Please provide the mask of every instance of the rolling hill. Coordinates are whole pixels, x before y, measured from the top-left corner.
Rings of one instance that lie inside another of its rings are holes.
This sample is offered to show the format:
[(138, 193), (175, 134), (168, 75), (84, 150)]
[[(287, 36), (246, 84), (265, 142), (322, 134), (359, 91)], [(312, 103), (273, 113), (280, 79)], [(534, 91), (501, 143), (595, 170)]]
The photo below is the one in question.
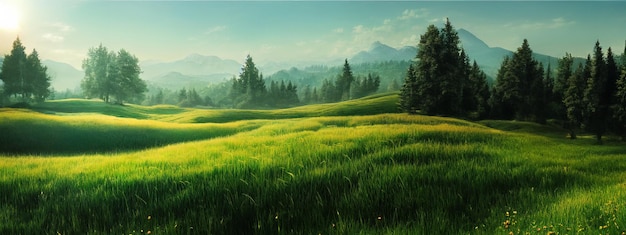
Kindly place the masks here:
[[(605, 146), (594, 145), (591, 137), (572, 141), (556, 134), (566, 132), (560, 129), (537, 132), (536, 124), (502, 121), (477, 123), (451, 118), (389, 113), (388, 107), (398, 100), (395, 94), (386, 94), (342, 103), (306, 106), (292, 109), (275, 110), (200, 110), (163, 106), (149, 107), (133, 105), (121, 106), (86, 100), (65, 100), (48, 102), (32, 110), (1, 108), (0, 113), (0, 132), (3, 139), (0, 157), (0, 234), (62, 233), (173, 234), (313, 234), (379, 234), (383, 233), (406, 234), (567, 234), (575, 232), (589, 234), (621, 234), (626, 220), (625, 159), (623, 143), (608, 141)], [(8, 146), (21, 146), (24, 150), (6, 151)], [(210, 120), (221, 123), (195, 123)]]

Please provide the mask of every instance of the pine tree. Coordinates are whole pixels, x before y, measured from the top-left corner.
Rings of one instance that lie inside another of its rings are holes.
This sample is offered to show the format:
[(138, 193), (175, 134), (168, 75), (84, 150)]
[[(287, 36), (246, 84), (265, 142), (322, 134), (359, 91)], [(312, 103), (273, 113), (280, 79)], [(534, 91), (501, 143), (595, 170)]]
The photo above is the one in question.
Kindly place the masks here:
[(558, 61), (557, 75), (556, 76), (553, 89), (553, 97), (554, 105), (552, 109), (556, 118), (563, 120), (567, 120), (567, 113), (566, 108), (563, 102), (568, 85), (568, 81), (572, 75), (573, 67), (573, 58), (570, 53), (566, 53), (566, 55)]
[(543, 66), (533, 59), (531, 50), (528, 41), (524, 39), (523, 44), (517, 50), (510, 59), (505, 59), (500, 68), (494, 89), (494, 96), (492, 100), (494, 107), (494, 111), (498, 112), (498, 117), (507, 119), (514, 118), (521, 120), (532, 120), (540, 123), (545, 121), (544, 114), (544, 107), (545, 101), (544, 97)]
[(467, 72), (469, 63), (466, 59), (465, 52), (461, 50), (459, 46), (460, 40), (456, 31), (447, 18), (446, 22), (440, 33), (441, 51), (433, 56), (437, 59), (436, 64), (436, 70), (440, 91), (436, 107), (436, 113), (450, 115), (457, 115), (461, 113), (464, 83), (467, 79)]
[(517, 86), (515, 82), (517, 79), (514, 74), (511, 73), (511, 59), (507, 55), (503, 60), (499, 69), (490, 99), (491, 115), (493, 118), (502, 119), (514, 119), (516, 107), (515, 105), (520, 102), (519, 93)]
[(584, 121), (584, 114), (585, 104), (583, 100), (583, 94), (587, 86), (587, 81), (589, 73), (590, 62), (590, 58), (588, 55), (588, 59), (585, 65), (579, 64), (577, 68), (568, 80), (567, 86), (564, 93), (563, 102), (566, 108), (566, 113), (568, 120), (567, 127), (569, 130), (570, 139), (576, 139), (576, 129), (578, 129)]
[(468, 108), (476, 111), (479, 118), (485, 118), (490, 112), (489, 97), (490, 99), (490, 92), (486, 74), (480, 69), (476, 61), (474, 61), (472, 66), (470, 70), (469, 79), (470, 84), (472, 89), (470, 91), (472, 95), (472, 98), (475, 102), (474, 106)]
[(23, 94), (25, 82), (24, 80), (25, 76), (25, 68), (26, 64), (27, 56), (25, 52), (25, 48), (18, 37), (13, 43), (13, 47), (9, 55), (5, 55), (1, 70), (0, 77), (4, 83), (4, 95), (9, 96), (18, 94), (22, 95), (22, 101), (25, 101), (25, 94)]
[(345, 59), (344, 65), (342, 70), (342, 74), (338, 76), (336, 81), (335, 84), (337, 98), (335, 100), (339, 101), (342, 100), (348, 100), (352, 97), (350, 97), (351, 92), (350, 91), (352, 83), (354, 80), (354, 76), (353, 74), (350, 66), (347, 59)]
[[(413, 111), (412, 102), (403, 110), (407, 110), (411, 113), (414, 113), (416, 109), (428, 114), (435, 114), (440, 112), (439, 108), (441, 93), (441, 83), (439, 79), (440, 74), (438, 69), (439, 63), (439, 53), (442, 49), (443, 45), (442, 44), (439, 30), (434, 25), (430, 25), (427, 29), (425, 34), (421, 36), (419, 46), (418, 44), (417, 63), (413, 69), (415, 70), (416, 86), (413, 92), (416, 93), (410, 96), (418, 97), (417, 106)], [(408, 89), (406, 82), (402, 89)]]
[(234, 106), (240, 108), (250, 108), (266, 104), (267, 100), (265, 99), (267, 92), (263, 76), (256, 67), (251, 56), (247, 55), (245, 63), (239, 76), (234, 78), (230, 93)]
[(408, 68), (406, 75), (404, 83), (402, 87), (399, 102), (399, 107), (401, 110), (410, 114), (415, 114), (419, 108), (418, 98), (417, 93), (417, 85), (418, 87), (416, 73), (412, 64)]
[(617, 122), (617, 126), (622, 134), (622, 140), (626, 142), (626, 132), (623, 130), (626, 130), (626, 45), (623, 54), (622, 53), (621, 74), (619, 78), (616, 83), (615, 103), (613, 106), (613, 115)]
[(594, 48), (594, 53), (591, 62), (591, 73), (584, 94), (584, 101), (586, 105), (586, 128), (595, 133), (597, 142), (602, 144), (602, 136), (606, 130), (606, 126), (608, 107), (608, 102), (604, 97), (603, 93), (607, 91), (607, 68), (602, 49), (598, 40)]
[(18, 37), (13, 43), (13, 47), (10, 54), (5, 56), (0, 74), (0, 78), (4, 83), (3, 97), (0, 97), (3, 101), (12, 95), (19, 96), (21, 102), (42, 102), (51, 95), (50, 84), (50, 77), (47, 73), (47, 67), (42, 65), (37, 51), (34, 48), (30, 55), (25, 54), (25, 48)]
[(47, 72), (47, 67), (42, 65), (37, 52), (34, 48), (32, 52), (29, 56), (28, 54), (25, 68), (25, 84), (23, 88), (23, 91), (27, 97), (31, 97), (31, 95), (36, 102), (42, 102), (51, 95), (50, 84), (51, 79)]
[(607, 127), (614, 131), (617, 134), (622, 135), (624, 129), (618, 123), (617, 119), (614, 118), (613, 110), (613, 106), (616, 104), (617, 82), (620, 76), (620, 71), (616, 62), (611, 48), (609, 47), (607, 51), (606, 62), (606, 75), (607, 73), (605, 91), (601, 94), (603, 102), (606, 106), (606, 113)]

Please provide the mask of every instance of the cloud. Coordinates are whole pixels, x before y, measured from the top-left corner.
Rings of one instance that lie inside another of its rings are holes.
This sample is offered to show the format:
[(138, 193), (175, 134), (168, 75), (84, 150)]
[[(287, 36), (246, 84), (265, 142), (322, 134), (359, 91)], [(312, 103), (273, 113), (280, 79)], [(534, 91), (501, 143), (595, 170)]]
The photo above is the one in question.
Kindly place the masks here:
[(422, 18), (427, 16), (429, 15), (429, 11), (426, 9), (423, 8), (419, 9), (405, 9), (400, 17), (397, 17), (402, 20), (406, 20)]
[(220, 26), (216, 26), (211, 28), (204, 33), (205, 35), (209, 35), (215, 33), (226, 30), (229, 27), (221, 25)]
[(71, 26), (61, 22), (57, 22), (55, 23), (50, 23), (49, 26), (56, 29), (57, 31), (62, 32), (67, 32), (74, 31), (74, 28)]
[(356, 33), (362, 33), (364, 30), (364, 26), (362, 25), (358, 25), (354, 27), (353, 28), (353, 32)]
[(555, 18), (548, 21), (542, 22), (526, 22), (519, 24), (511, 23), (504, 25), (505, 27), (510, 28), (526, 30), (540, 30), (555, 29), (564, 27), (568, 25), (572, 25), (576, 23), (575, 21), (566, 20), (565, 18), (561, 17), (557, 18)]
[(65, 38), (62, 36), (50, 33), (47, 33), (42, 36), (44, 39), (55, 43), (64, 41)]
[(337, 28), (332, 30), (334, 31), (332, 32), (339, 33), (343, 33), (344, 32), (344, 28)]

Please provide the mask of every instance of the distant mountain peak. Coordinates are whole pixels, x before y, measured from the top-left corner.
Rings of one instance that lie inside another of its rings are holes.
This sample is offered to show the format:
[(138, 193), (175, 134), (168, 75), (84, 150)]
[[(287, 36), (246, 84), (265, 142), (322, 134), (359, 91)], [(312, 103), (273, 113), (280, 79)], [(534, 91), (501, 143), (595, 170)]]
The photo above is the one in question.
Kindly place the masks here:
[(457, 32), (463, 46), (466, 50), (469, 49), (485, 49), (490, 48), (487, 44), (472, 33), (462, 28), (457, 30)]

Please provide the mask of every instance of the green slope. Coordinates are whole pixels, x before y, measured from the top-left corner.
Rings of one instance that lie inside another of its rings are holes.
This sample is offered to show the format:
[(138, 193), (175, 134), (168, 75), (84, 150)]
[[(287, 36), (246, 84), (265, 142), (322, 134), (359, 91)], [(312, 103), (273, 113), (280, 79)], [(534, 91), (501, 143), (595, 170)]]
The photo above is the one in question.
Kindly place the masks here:
[[(98, 128), (129, 128), (139, 130), (161, 128), (165, 131), (199, 131), (205, 129), (230, 127), (228, 135), (122, 153), (44, 156), (13, 155), (0, 158), (0, 234), (31, 234), (35, 233), (92, 234), (185, 234), (455, 234), (621, 234), (626, 225), (626, 147), (621, 143), (609, 142), (604, 146), (593, 145), (591, 140), (570, 141), (557, 136), (533, 133), (533, 124), (493, 121), (484, 124), (502, 128), (513, 128), (515, 132), (492, 129), (483, 125), (457, 119), (400, 114), (289, 118), (279, 116), (217, 124), (183, 124), (76, 113), (69, 116), (48, 115), (20, 110), (5, 110), (0, 117), (16, 121), (73, 123), (88, 132), (100, 133)], [(180, 113), (158, 114), (143, 111), (147, 119), (162, 120), (186, 113), (193, 117), (178, 121), (192, 121), (196, 114), (214, 110), (184, 110)], [(296, 113), (322, 113), (324, 105), (290, 109)], [(284, 112), (288, 110), (252, 111), (253, 112)], [(146, 107), (133, 106), (137, 109), (155, 109)]]
[(188, 109), (167, 105), (160, 105), (151, 107), (128, 104), (124, 106), (107, 104), (100, 101), (74, 99), (51, 101), (35, 106), (34, 110), (46, 113), (58, 114), (79, 113), (97, 113), (110, 116), (157, 120), (170, 122), (191, 123), (223, 123), (241, 120), (262, 119), (279, 119), (324, 116), (344, 116), (367, 115), (386, 113), (395, 113), (399, 112), (397, 108), (398, 94), (394, 92), (374, 95), (359, 99), (335, 103), (301, 106), (287, 109), (265, 110), (214, 109)]

